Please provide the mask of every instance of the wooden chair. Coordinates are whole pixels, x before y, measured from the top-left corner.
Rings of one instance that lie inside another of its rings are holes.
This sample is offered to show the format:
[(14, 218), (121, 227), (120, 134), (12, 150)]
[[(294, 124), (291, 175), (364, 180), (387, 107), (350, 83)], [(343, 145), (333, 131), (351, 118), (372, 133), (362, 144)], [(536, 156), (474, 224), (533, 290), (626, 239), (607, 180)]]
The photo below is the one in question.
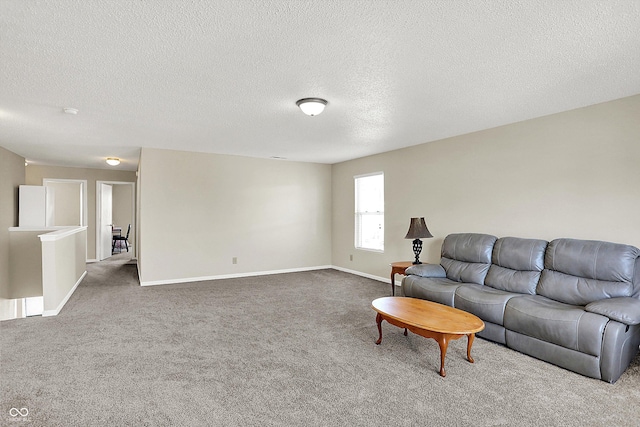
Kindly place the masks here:
[(129, 245), (128, 240), (130, 233), (131, 228), (131, 224), (129, 224), (128, 227), (127, 231), (126, 236), (119, 236), (115, 235), (113, 236), (112, 249), (112, 254), (115, 249), (116, 243), (116, 242), (123, 241), (124, 241), (126, 248), (127, 252), (130, 252), (128, 251), (128, 247)]

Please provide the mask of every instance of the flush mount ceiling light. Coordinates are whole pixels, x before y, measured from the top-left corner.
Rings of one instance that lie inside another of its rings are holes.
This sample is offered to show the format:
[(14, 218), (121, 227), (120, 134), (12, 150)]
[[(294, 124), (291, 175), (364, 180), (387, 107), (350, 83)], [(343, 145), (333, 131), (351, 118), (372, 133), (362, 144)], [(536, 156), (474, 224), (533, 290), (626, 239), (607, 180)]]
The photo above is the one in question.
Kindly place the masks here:
[(326, 100), (319, 98), (304, 98), (297, 101), (296, 104), (306, 115), (313, 116), (318, 115), (323, 112), (324, 109), (327, 104)]
[(116, 166), (120, 164), (120, 158), (110, 157), (106, 159), (106, 163), (111, 166)]
[(62, 110), (67, 114), (77, 115), (78, 114), (78, 110), (74, 108), (66, 107)]

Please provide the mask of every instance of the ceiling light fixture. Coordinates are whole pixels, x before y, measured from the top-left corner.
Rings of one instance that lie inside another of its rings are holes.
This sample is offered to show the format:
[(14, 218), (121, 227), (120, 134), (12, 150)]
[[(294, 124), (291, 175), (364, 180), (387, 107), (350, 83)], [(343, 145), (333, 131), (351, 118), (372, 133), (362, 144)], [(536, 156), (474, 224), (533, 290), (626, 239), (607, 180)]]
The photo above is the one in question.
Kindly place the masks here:
[(78, 110), (74, 108), (66, 107), (62, 110), (67, 114), (77, 115), (78, 114)]
[(110, 157), (106, 159), (106, 163), (110, 165), (111, 166), (116, 166), (120, 164), (120, 158)]
[(296, 104), (306, 115), (313, 116), (319, 115), (324, 109), (328, 102), (326, 100), (319, 98), (304, 98), (297, 101)]

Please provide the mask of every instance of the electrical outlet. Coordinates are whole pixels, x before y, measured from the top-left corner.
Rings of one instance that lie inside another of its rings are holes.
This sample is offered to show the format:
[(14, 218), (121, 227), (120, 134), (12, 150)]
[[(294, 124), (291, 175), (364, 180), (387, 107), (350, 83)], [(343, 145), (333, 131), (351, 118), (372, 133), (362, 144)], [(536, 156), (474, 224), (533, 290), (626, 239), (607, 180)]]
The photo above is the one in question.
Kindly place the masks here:
[(232, 260), (232, 264), (237, 264), (237, 257), (233, 257)]
[(353, 256), (351, 253), (349, 256), (350, 261), (353, 261)]

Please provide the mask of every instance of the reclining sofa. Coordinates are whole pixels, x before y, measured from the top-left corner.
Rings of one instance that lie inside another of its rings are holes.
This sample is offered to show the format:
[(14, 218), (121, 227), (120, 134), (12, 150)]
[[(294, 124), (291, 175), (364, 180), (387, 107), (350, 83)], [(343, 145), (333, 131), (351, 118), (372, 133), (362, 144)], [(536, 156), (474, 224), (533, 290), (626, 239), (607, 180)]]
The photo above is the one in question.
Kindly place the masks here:
[(632, 246), (606, 242), (569, 239), (564, 238), (551, 241), (466, 233), (448, 235), (442, 244), (440, 265), (422, 264), (409, 267), (402, 282), (403, 295), (437, 302), (472, 313), (485, 321), (485, 329), (477, 335), (534, 357), (586, 376), (614, 383), (627, 368), (638, 352), (640, 343), (640, 250)]

